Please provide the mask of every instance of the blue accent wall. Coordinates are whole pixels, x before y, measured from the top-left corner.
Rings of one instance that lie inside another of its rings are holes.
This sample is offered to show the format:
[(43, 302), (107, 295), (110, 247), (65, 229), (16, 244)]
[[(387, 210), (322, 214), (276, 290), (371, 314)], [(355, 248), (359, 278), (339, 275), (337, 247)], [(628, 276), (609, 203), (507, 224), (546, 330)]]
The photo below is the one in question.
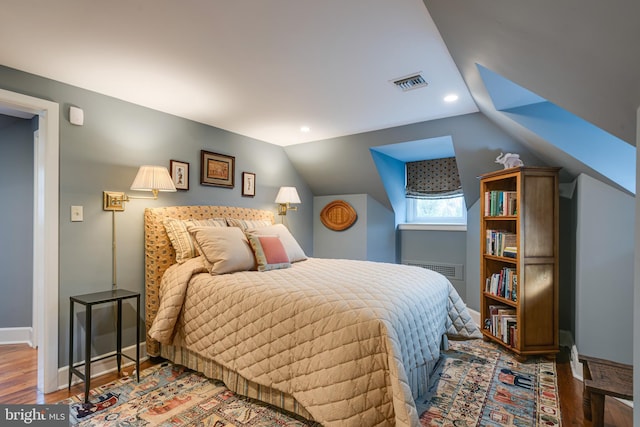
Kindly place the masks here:
[(371, 155), (381, 178), (390, 203), (395, 214), (395, 225), (402, 222), (406, 219), (406, 202), (404, 189), (405, 187), (405, 162), (396, 159), (381, 153), (375, 148), (370, 148)]
[(504, 111), (505, 115), (517, 122), (593, 169), (606, 176), (630, 192), (635, 194), (635, 179), (636, 169), (635, 148), (625, 142), (550, 102), (543, 102), (510, 109)]
[(631, 193), (635, 195), (636, 158), (635, 153), (636, 148), (624, 141), (527, 89), (492, 71), (487, 68), (477, 64), (478, 71), (496, 109), (500, 111), (507, 117), (535, 134), (593, 170), (608, 178)]

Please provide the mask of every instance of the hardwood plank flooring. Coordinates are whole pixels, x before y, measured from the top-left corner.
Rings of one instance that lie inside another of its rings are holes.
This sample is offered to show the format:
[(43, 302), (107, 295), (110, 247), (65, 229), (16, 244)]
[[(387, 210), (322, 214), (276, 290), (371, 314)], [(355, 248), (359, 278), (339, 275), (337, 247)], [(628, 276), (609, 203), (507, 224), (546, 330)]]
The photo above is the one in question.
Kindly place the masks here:
[[(37, 350), (25, 344), (13, 344), (9, 345), (0, 345), (0, 403), (5, 404), (54, 403), (61, 400), (84, 392), (84, 383), (80, 382), (72, 386), (70, 391), (66, 389), (46, 394), (37, 389)], [(118, 373), (114, 372), (91, 379), (91, 388), (102, 385), (119, 378)], [(122, 376), (133, 373), (134, 366), (130, 366), (122, 369)], [(149, 360), (140, 364), (141, 370), (153, 366), (154, 362)]]
[[(0, 404), (54, 403), (72, 395), (83, 393), (84, 389), (83, 382), (72, 386), (70, 392), (66, 389), (51, 393), (45, 395), (37, 390), (37, 351), (25, 344), (0, 345)], [(585, 426), (590, 427), (591, 423), (583, 420), (582, 401), (582, 382), (573, 378), (569, 361), (568, 352), (562, 352), (557, 359), (558, 383), (563, 426)], [(618, 401), (607, 397), (605, 405), (605, 427), (633, 427), (633, 409)], [(91, 386), (95, 387), (117, 379), (117, 373), (111, 373), (92, 379)], [(148, 360), (141, 364), (141, 370), (151, 366), (154, 362)], [(122, 370), (128, 374), (132, 373), (133, 368), (129, 367)]]

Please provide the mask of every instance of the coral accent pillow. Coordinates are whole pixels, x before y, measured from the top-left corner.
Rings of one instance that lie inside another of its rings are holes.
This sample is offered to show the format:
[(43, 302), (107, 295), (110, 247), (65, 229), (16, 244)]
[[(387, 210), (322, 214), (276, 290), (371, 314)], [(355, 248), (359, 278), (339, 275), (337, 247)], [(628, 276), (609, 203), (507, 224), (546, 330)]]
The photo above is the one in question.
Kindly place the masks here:
[(188, 225), (187, 227), (189, 232), (193, 237), (204, 259), (205, 265), (212, 275), (231, 273), (239, 271), (247, 271), (255, 268), (255, 262), (253, 253), (248, 241), (243, 232), (238, 227), (209, 227)]
[(302, 248), (287, 228), (287, 227), (282, 224), (273, 225), (252, 229), (246, 230), (246, 233), (256, 235), (275, 235), (279, 237), (283, 245), (284, 246), (290, 262), (292, 263), (308, 259)]
[(248, 234), (247, 237), (254, 253), (257, 264), (257, 269), (260, 271), (266, 271), (291, 267), (287, 253), (279, 237), (277, 236), (267, 236)]

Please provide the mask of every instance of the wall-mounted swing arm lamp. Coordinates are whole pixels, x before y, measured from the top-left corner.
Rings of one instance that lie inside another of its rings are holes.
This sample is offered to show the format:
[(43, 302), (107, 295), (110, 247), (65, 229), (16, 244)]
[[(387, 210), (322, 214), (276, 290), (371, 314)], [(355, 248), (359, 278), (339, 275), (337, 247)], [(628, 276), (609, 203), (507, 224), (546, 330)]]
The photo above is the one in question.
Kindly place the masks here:
[(116, 234), (115, 211), (124, 211), (124, 204), (132, 199), (158, 199), (158, 192), (175, 192), (177, 191), (170, 175), (166, 167), (145, 165), (140, 167), (130, 189), (137, 191), (152, 191), (152, 197), (136, 196), (129, 196), (123, 192), (103, 191), (103, 210), (112, 212), (112, 269), (113, 289), (117, 289), (116, 252)]
[(279, 204), (278, 211), (278, 215), (286, 215), (288, 210), (297, 211), (297, 207), (290, 206), (291, 203), (299, 204), (301, 201), (295, 187), (280, 187), (279, 191), (274, 202)]
[(152, 191), (152, 197), (138, 196), (132, 196), (128, 195), (123, 192), (103, 191), (103, 210), (110, 211), (124, 211), (124, 204), (132, 199), (158, 199), (158, 192), (173, 192), (177, 191), (167, 168), (160, 166), (151, 166), (145, 165), (140, 167), (136, 176), (130, 188), (131, 190), (140, 191)]

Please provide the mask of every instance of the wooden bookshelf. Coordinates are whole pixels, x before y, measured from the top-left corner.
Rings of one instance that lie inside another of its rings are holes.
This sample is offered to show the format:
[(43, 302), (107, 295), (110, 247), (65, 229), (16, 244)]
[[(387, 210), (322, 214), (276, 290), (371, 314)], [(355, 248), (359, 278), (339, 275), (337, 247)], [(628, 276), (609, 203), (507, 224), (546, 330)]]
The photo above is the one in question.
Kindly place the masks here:
[[(558, 168), (536, 167), (517, 167), (480, 175), (481, 257), (481, 318), (484, 323), (482, 331), (485, 339), (494, 341), (510, 349), (522, 359), (530, 355), (553, 354), (559, 352), (558, 333), (558, 196)], [(504, 241), (516, 245), (505, 250)], [(514, 257), (502, 256), (503, 251)], [(509, 210), (504, 204), (509, 198)]]

